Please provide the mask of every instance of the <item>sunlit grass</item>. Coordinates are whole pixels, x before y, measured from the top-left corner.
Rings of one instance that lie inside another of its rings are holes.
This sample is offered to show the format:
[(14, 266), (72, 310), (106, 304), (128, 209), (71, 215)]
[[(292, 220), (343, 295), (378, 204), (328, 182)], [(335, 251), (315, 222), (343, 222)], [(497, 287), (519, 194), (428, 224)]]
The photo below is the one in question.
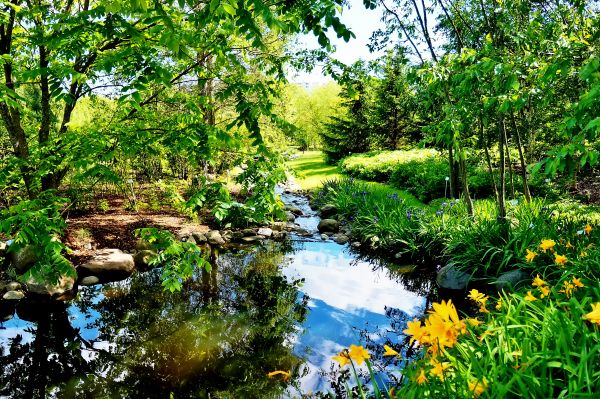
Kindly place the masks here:
[(295, 181), (304, 191), (310, 191), (318, 188), (327, 180), (341, 178), (342, 174), (337, 166), (326, 165), (322, 151), (308, 151), (296, 153), (297, 157), (287, 162), (294, 175)]

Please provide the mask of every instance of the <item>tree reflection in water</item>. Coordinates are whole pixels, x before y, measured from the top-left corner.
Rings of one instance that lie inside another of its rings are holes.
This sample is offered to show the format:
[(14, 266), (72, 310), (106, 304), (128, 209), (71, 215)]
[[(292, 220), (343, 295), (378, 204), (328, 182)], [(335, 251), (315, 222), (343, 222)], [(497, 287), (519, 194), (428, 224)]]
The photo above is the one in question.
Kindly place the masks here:
[(4, 365), (0, 377), (0, 394), (13, 398), (69, 397), (86, 398), (122, 397), (141, 398), (195, 397), (202, 398), (262, 398), (279, 397), (287, 387), (279, 378), (268, 379), (265, 374), (278, 369), (292, 372), (292, 384), (297, 377), (301, 361), (292, 352), (292, 335), (307, 313), (307, 298), (298, 302), (298, 281), (288, 281), (279, 270), (283, 255), (280, 251), (268, 250), (222, 257), (209, 272), (198, 270), (194, 278), (178, 294), (162, 291), (159, 270), (137, 275), (124, 282), (89, 288), (82, 291), (69, 312), (90, 319), (84, 329), (98, 332), (90, 343), (70, 323), (66, 305), (58, 303), (42, 305), (23, 302), (18, 317), (32, 322), (31, 339), (18, 335), (5, 347), (0, 346), (0, 362)]

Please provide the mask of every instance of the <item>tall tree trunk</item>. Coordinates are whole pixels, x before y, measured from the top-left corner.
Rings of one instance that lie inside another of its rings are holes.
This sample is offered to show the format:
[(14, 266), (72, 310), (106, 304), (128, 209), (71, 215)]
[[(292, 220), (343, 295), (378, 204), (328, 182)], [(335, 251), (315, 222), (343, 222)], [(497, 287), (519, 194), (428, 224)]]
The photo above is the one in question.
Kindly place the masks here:
[(469, 216), (474, 217), (474, 209), (472, 200), (470, 196), (468, 180), (467, 166), (465, 156), (466, 155), (461, 153), (459, 156), (459, 167), (462, 185), (462, 192), (464, 201), (466, 202)]
[(504, 221), (506, 218), (506, 207), (505, 203), (506, 181), (506, 173), (504, 145), (505, 141), (505, 133), (504, 118), (500, 114), (498, 124), (498, 149), (500, 157), (499, 174), (500, 174), (499, 181), (498, 204), (499, 213), (498, 216), (500, 220)]
[(451, 198), (455, 198), (455, 184), (456, 182), (454, 170), (454, 162), (455, 164), (454, 157), (453, 148), (452, 143), (449, 148), (449, 182), (450, 196)]
[(506, 155), (509, 168), (509, 173), (511, 190), (511, 194), (513, 199), (516, 198), (515, 190), (514, 177), (513, 169), (508, 140), (506, 130), (504, 127), (504, 136)]
[(488, 148), (489, 144), (488, 140), (485, 138), (484, 133), (483, 119), (481, 115), (479, 117), (479, 130), (480, 142), (484, 150), (488, 170), (491, 180), (495, 198), (498, 198), (498, 189), (494, 174), (490, 156)]
[(521, 173), (523, 184), (523, 190), (526, 202), (531, 202), (531, 196), (528, 183), (527, 166), (525, 159), (521, 141), (520, 134), (513, 111), (511, 109), (511, 119), (513, 127), (515, 137), (516, 137), (517, 146), (519, 154), (521, 169)]

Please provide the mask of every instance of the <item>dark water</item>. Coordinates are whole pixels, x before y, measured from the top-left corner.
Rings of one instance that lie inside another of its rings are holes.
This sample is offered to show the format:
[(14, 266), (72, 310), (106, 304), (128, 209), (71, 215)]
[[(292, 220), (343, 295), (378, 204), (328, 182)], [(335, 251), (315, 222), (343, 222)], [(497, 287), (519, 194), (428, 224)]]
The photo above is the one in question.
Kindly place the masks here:
[[(211, 272), (199, 271), (180, 293), (163, 292), (160, 283), (160, 270), (135, 275), (124, 281), (81, 289), (77, 299), (69, 304), (20, 301), (11, 319), (0, 324), (0, 397), (20, 398), (39, 397), (76, 398), (155, 398), (261, 398), (300, 397), (302, 393), (330, 390), (329, 380), (320, 370), (329, 371), (332, 365), (331, 356), (352, 344), (367, 344), (376, 351), (384, 343), (399, 343), (407, 320), (422, 313), (430, 286), (427, 278), (405, 274), (369, 259), (361, 260), (345, 246), (318, 239), (292, 236), (290, 241), (214, 254), (215, 262)], [(284, 201), (300, 206), (308, 216), (297, 220), (301, 226), (312, 231), (318, 221), (302, 197), (284, 195)], [(285, 383), (279, 377), (267, 378), (265, 374), (275, 370), (291, 371), (293, 377)], [(13, 311), (4, 305), (3, 316)]]

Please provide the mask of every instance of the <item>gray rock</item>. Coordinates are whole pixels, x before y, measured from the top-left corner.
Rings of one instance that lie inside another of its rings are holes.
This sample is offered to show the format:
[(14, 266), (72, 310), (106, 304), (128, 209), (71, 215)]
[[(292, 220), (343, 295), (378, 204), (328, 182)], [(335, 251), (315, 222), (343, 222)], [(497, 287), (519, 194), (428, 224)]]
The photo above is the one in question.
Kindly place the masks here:
[(306, 230), (302, 228), (298, 228), (297, 227), (296, 232), (299, 236), (306, 237), (312, 237), (313, 235), (313, 233)]
[(326, 219), (330, 218), (334, 215), (337, 214), (338, 210), (336, 206), (331, 204), (326, 204), (319, 210), (321, 218)]
[(292, 222), (295, 221), (296, 217), (292, 212), (288, 211), (286, 211), (286, 217), (288, 222)]
[(11, 264), (18, 274), (22, 274), (29, 270), (35, 263), (38, 259), (35, 246), (31, 245), (27, 245), (19, 250), (15, 252), (10, 253)]
[(466, 289), (471, 277), (470, 275), (462, 271), (456, 266), (453, 264), (448, 264), (439, 270), (437, 274), (436, 281), (439, 286), (447, 289), (462, 290)]
[(97, 276), (103, 281), (113, 281), (126, 278), (134, 272), (135, 268), (135, 264), (133, 256), (125, 253), (117, 249), (102, 249), (104, 250), (97, 251), (93, 258), (84, 264), (80, 265), (79, 268), (84, 275), (92, 275)]
[(225, 243), (225, 241), (218, 230), (210, 230), (210, 231), (206, 233), (206, 237), (209, 244), (214, 245), (221, 245)]
[(303, 214), (302, 210), (295, 206), (291, 205), (286, 205), (285, 209), (290, 212), (296, 216), (302, 216)]
[(222, 237), (225, 242), (228, 242), (232, 240), (233, 236), (233, 232), (230, 230), (224, 230), (220, 232)]
[(244, 236), (244, 234), (242, 232), (238, 231), (234, 231), (233, 233), (232, 231), (231, 237), (232, 241), (236, 241), (237, 242), (241, 241), (241, 240)]
[(100, 284), (101, 280), (96, 276), (85, 276), (79, 283), (80, 285), (85, 286), (90, 286)]
[(201, 232), (194, 232), (193, 231), (192, 236), (196, 242), (196, 244), (203, 244), (207, 242), (207, 239), (205, 234)]
[(324, 240), (328, 240), (329, 238), (330, 237), (326, 234), (324, 233), (320, 235), (321, 239)]
[(529, 284), (531, 280), (531, 275), (523, 270), (513, 270), (504, 273), (498, 277), (495, 283), (496, 288), (499, 290), (505, 289), (506, 290), (519, 288), (525, 286)]
[(269, 228), (259, 228), (256, 234), (267, 237), (271, 237), (273, 233), (273, 230)]
[(17, 291), (22, 289), (22, 285), (19, 282), (13, 281), (9, 283), (5, 286), (6, 291)]
[(291, 222), (288, 222), (286, 225), (286, 229), (289, 231), (296, 231), (299, 227), (300, 226), (296, 224)]
[(271, 229), (274, 231), (282, 231), (286, 229), (287, 222), (275, 222), (271, 225)]
[(353, 246), (351, 247), (357, 249), (361, 247), (361, 243), (358, 241), (354, 241), (356, 242), (352, 242), (351, 246)]
[(347, 243), (349, 241), (349, 237), (344, 234), (335, 234), (333, 237), (334, 241), (337, 243), (342, 245)]
[(25, 297), (24, 293), (21, 291), (10, 290), (5, 293), (2, 298), (5, 300), (19, 300)]
[(265, 237), (257, 236), (247, 236), (249, 237), (244, 237), (242, 238), (242, 242), (247, 243), (254, 243), (259, 242)]
[(151, 268), (150, 263), (151, 260), (158, 255), (155, 251), (147, 250), (143, 250), (137, 252), (134, 256), (134, 262), (136, 269), (142, 271), (146, 271)]
[(254, 236), (256, 235), (256, 231), (253, 229), (249, 228), (242, 230), (243, 237), (244, 236)]
[(340, 225), (338, 221), (333, 219), (323, 219), (318, 223), (318, 228), (319, 232), (324, 233), (334, 233), (338, 232), (339, 228)]
[(31, 278), (26, 282), (26, 286), (29, 293), (32, 294), (44, 296), (49, 296), (61, 300), (67, 300), (73, 298), (74, 294), (75, 281), (77, 277), (77, 273), (74, 267), (71, 264), (71, 275), (62, 275), (55, 284), (53, 284), (46, 282), (41, 282)]

